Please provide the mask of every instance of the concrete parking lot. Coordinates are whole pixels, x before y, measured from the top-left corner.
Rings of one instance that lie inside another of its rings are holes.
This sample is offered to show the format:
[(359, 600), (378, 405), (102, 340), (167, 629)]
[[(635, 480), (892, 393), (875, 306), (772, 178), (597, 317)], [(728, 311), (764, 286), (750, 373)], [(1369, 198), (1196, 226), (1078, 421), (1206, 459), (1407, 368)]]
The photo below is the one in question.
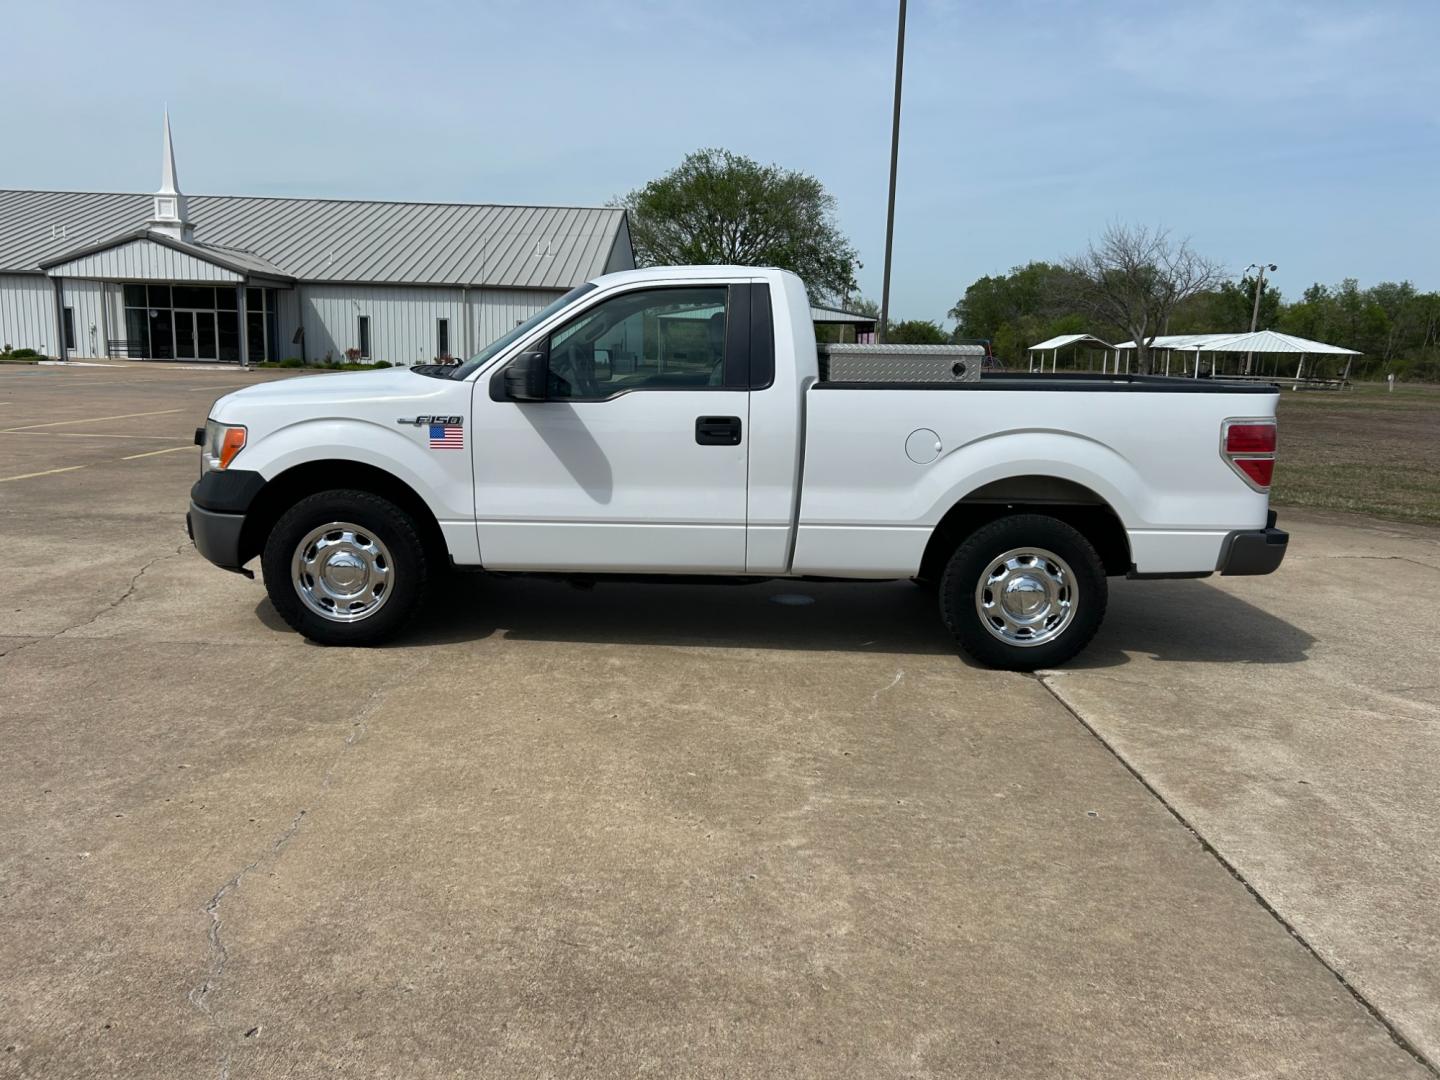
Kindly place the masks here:
[(198, 462), (188, 439), (215, 395), (268, 375), (137, 367), (0, 369), (0, 746), (0, 1076), (743, 1076), (1434, 1077), (1440, 1057), (1440, 939), (1437, 935), (1440, 530), (1282, 511), (1294, 536), (1288, 561), (1273, 578), (1115, 584), (1106, 629), (1073, 667), (1033, 677), (979, 670), (954, 656), (928, 595), (906, 583), (853, 586), (770, 583), (743, 588), (601, 585), (587, 592), (548, 582), (457, 575), (408, 637), (383, 650), (321, 650), (284, 629), (256, 583), (208, 566), (186, 541), (182, 514)]

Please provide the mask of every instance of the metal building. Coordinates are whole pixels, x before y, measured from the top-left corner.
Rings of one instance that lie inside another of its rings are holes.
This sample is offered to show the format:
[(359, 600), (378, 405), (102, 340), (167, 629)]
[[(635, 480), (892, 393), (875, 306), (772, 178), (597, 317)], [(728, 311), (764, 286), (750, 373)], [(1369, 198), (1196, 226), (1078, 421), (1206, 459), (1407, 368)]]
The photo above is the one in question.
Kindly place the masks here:
[(407, 365), (475, 352), (573, 286), (605, 272), (634, 268), (634, 257), (625, 212), (621, 209), (511, 206), (184, 195), (178, 184), (168, 114), (164, 126), (162, 183), (155, 195), (0, 190), (0, 345), (32, 349), (61, 358), (120, 357), (202, 361), (361, 358)]

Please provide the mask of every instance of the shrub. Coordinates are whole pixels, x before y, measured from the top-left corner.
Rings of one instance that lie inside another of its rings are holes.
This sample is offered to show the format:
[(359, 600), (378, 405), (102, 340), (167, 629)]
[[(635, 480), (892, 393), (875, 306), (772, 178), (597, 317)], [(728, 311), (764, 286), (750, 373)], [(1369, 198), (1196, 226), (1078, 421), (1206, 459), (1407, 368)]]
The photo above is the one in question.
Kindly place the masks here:
[(288, 358), (277, 365), (283, 368), (300, 368), (306, 365), (298, 358)]
[(381, 360), (373, 363), (372, 367), (377, 368), (388, 368), (392, 366), (389, 362)]

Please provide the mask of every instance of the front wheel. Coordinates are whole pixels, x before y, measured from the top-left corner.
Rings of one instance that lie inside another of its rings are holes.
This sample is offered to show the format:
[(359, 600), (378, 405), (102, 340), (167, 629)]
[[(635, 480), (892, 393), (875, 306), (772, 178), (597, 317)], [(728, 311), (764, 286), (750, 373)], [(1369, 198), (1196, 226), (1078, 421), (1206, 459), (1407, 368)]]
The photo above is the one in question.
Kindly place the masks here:
[(265, 585), (274, 608), (292, 628), (318, 644), (365, 646), (379, 643), (400, 630), (417, 609), (425, 593), (428, 571), (425, 547), (409, 514), (376, 494), (355, 490), (337, 490), (318, 493), (301, 500), (282, 516), (271, 531), (261, 558)]
[(960, 544), (947, 565), (940, 587), (941, 616), (962, 650), (981, 663), (999, 669), (1026, 672), (1062, 664), (1077, 655), (1092, 639), (1103, 619), (1107, 601), (1107, 586), (1103, 564), (1090, 542), (1073, 527), (1057, 519), (1039, 514), (1019, 514), (1001, 518), (978, 529)]

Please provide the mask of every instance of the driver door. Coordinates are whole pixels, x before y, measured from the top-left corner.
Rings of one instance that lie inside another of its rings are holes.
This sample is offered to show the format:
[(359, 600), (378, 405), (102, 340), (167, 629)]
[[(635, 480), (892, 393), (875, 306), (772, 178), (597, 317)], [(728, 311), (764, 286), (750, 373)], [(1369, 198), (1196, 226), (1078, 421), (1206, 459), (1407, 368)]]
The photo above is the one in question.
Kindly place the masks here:
[(549, 358), (545, 401), (518, 401), (503, 396), (504, 370), (476, 390), (472, 438), (478, 535), (483, 565), (495, 569), (616, 572), (743, 572), (745, 556), (749, 404), (748, 377), (749, 308), (747, 285), (700, 284), (642, 288), (606, 296), (558, 328), (540, 345)]

